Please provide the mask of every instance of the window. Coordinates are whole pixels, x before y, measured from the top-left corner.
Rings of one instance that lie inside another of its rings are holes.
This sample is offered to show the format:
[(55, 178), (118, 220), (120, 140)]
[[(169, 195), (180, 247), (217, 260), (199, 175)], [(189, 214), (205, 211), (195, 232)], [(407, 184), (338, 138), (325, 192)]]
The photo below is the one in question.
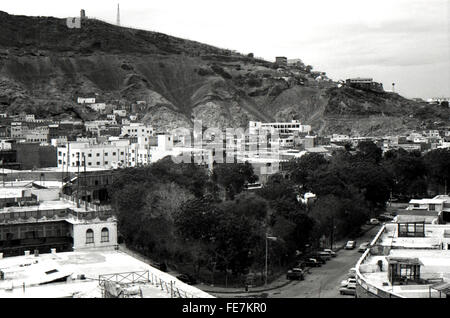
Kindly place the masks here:
[(92, 157), (92, 153), (91, 155), (89, 152), (88, 157)]
[(113, 152), (112, 155), (115, 156), (116, 154), (116, 152)]
[(108, 161), (105, 161), (104, 164), (107, 165), (108, 165)]
[(94, 233), (92, 229), (88, 229), (86, 232), (86, 244), (90, 244), (94, 243)]
[(100, 153), (97, 153), (96, 156), (99, 157), (100, 155)]
[(109, 156), (108, 155), (107, 151), (106, 153), (104, 153), (105, 156)]
[(100, 164), (100, 162), (97, 162), (98, 167)]
[(101, 242), (109, 242), (109, 231), (106, 227), (102, 229), (101, 234)]

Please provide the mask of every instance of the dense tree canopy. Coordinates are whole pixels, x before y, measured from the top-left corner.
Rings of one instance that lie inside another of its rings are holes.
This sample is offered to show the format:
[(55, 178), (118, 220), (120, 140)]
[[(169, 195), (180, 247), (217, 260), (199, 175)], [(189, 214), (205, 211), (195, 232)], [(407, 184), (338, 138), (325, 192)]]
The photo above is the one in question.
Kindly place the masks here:
[[(420, 152), (407, 152), (403, 150), (391, 150), (382, 155), (381, 149), (371, 142), (362, 142), (354, 149), (349, 148), (335, 151), (332, 157), (327, 158), (320, 154), (308, 154), (287, 163), (284, 173), (272, 174), (262, 188), (252, 192), (245, 190), (245, 184), (259, 180), (249, 163), (229, 164), (215, 164), (212, 172), (204, 167), (189, 163), (176, 164), (166, 158), (146, 167), (121, 169), (117, 171), (115, 180), (108, 190), (119, 224), (119, 231), (129, 246), (160, 261), (166, 261), (174, 266), (190, 264), (196, 276), (206, 270), (212, 273), (212, 282), (216, 273), (235, 276), (251, 271), (261, 270), (264, 265), (266, 235), (275, 236), (277, 240), (269, 245), (270, 263), (282, 265), (294, 261), (297, 251), (304, 251), (309, 246), (317, 247), (321, 238), (333, 235), (334, 239), (352, 236), (368, 218), (382, 212), (391, 195), (401, 197), (425, 196), (430, 193), (441, 193), (450, 180), (450, 149), (433, 150), (422, 156)], [(317, 195), (317, 200), (303, 204), (299, 198), (309, 191)]]

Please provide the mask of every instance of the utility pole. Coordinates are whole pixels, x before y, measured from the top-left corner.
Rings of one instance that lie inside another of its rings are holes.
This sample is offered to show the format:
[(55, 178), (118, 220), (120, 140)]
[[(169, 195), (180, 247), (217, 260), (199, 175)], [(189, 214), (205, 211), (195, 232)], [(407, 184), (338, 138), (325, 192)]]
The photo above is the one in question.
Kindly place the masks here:
[(83, 192), (85, 203), (85, 210), (87, 211), (87, 193), (86, 186), (87, 188), (86, 171), (86, 156), (84, 153), (83, 157), (84, 161), (84, 179)]
[(120, 12), (119, 3), (117, 6), (117, 23), (116, 23), (119, 27), (120, 25)]
[(268, 235), (266, 233), (265, 238), (265, 285), (267, 285), (268, 275), (268, 240), (271, 240), (276, 241), (277, 239), (277, 237), (266, 236)]
[(80, 154), (78, 151), (77, 156), (77, 192), (76, 196), (77, 204), (77, 208), (80, 208), (79, 194), (80, 184)]
[(266, 233), (265, 242), (265, 285), (267, 285), (268, 271), (268, 244), (267, 235)]
[(330, 242), (331, 240), (330, 245), (330, 249), (333, 250), (333, 246), (334, 234), (334, 216), (332, 216), (331, 219), (332, 222), (331, 227), (331, 233)]

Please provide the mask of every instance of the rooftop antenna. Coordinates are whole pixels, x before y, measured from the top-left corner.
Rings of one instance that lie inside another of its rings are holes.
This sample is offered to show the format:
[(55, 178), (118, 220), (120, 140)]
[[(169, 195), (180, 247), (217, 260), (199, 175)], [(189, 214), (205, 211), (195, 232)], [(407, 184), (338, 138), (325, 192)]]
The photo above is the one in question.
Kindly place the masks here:
[(119, 27), (120, 25), (120, 12), (119, 3), (117, 6), (117, 21), (116, 23)]

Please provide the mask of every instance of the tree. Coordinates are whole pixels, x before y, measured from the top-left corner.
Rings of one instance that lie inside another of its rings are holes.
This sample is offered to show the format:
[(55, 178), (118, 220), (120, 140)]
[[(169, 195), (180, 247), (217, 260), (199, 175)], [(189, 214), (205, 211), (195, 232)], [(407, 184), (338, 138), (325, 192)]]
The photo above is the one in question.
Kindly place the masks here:
[(270, 201), (282, 198), (287, 198), (294, 199), (296, 198), (295, 185), (293, 182), (285, 178), (284, 178), (282, 174), (274, 174), (269, 177), (267, 183), (262, 188), (257, 191), (257, 194), (261, 197), (266, 199)]
[(358, 144), (357, 150), (358, 152), (358, 157), (359, 157), (363, 160), (368, 160), (377, 163), (379, 163), (382, 157), (382, 149), (377, 146), (374, 142), (370, 141), (363, 141)]
[(424, 157), (424, 161), (427, 168), (427, 173), (429, 177), (429, 181), (433, 182), (437, 188), (437, 192), (442, 193), (442, 187), (448, 191), (448, 188), (450, 184), (450, 149), (438, 149), (428, 152)]
[(397, 150), (391, 150), (385, 153), (382, 164), (392, 179), (393, 183), (392, 191), (394, 195), (400, 195), (410, 197), (418, 196), (421, 197), (426, 195), (427, 189), (426, 181), (427, 169), (423, 158), (420, 153), (411, 152), (410, 153), (402, 149)]
[(312, 172), (320, 168), (323, 166), (328, 164), (328, 162), (322, 154), (314, 153), (310, 153), (298, 158), (294, 159), (289, 162), (287, 166), (287, 169), (290, 175), (292, 181), (299, 185), (306, 184), (308, 176), (310, 176)]
[(244, 163), (232, 164), (223, 163), (214, 165), (212, 177), (212, 181), (222, 186), (225, 190), (226, 199), (232, 200), (236, 194), (238, 194), (243, 190), (246, 183), (253, 183), (259, 179), (254, 173), (252, 165), (247, 162)]

